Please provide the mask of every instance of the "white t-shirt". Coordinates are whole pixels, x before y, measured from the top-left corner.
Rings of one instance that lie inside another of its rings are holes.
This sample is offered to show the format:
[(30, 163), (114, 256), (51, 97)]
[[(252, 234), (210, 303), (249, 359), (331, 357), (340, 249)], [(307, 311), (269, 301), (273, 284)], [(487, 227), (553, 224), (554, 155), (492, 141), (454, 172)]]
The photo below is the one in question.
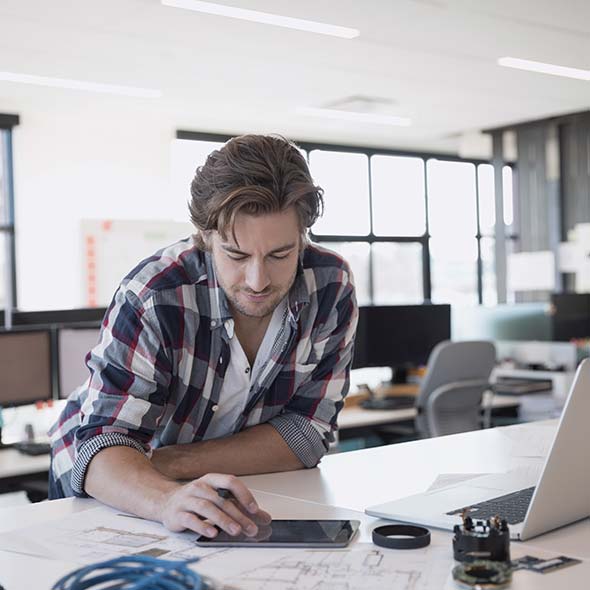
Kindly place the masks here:
[(285, 297), (275, 309), (268, 326), (252, 367), (234, 331), (234, 320), (227, 320), (225, 325), (230, 341), (230, 363), (226, 371), (215, 414), (207, 431), (207, 439), (224, 437), (232, 434), (235, 425), (240, 415), (244, 410), (250, 396), (250, 386), (255, 382), (257, 377), (270, 358), (271, 352), (282, 326), (287, 319), (287, 300)]

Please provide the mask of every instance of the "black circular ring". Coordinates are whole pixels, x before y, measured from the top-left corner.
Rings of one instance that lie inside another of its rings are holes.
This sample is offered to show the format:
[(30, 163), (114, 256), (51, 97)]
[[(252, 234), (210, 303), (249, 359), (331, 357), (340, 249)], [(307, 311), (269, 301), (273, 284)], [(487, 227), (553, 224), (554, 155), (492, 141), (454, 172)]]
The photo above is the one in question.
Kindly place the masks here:
[(374, 544), (382, 547), (396, 549), (415, 549), (425, 547), (429, 545), (431, 540), (431, 535), (429, 530), (423, 527), (412, 525), (383, 525), (375, 528), (372, 532), (372, 539)]

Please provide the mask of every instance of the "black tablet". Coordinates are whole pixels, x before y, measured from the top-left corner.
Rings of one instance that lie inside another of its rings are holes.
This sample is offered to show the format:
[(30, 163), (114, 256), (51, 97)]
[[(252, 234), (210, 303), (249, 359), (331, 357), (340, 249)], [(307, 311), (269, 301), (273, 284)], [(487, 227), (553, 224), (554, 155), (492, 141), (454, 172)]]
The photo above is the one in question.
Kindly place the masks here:
[(196, 544), (204, 547), (221, 546), (244, 547), (282, 547), (341, 548), (347, 546), (359, 528), (360, 521), (354, 520), (273, 520), (269, 525), (259, 526), (259, 533), (254, 537), (249, 537), (244, 534), (233, 536), (219, 529), (217, 536), (213, 538), (201, 536), (196, 540)]

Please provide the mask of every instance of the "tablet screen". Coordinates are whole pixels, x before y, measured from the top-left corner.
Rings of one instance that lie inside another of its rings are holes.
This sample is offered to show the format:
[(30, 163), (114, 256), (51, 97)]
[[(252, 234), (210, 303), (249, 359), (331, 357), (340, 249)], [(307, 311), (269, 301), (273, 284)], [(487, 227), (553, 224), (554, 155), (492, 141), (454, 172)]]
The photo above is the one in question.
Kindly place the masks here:
[(259, 532), (254, 538), (243, 535), (232, 536), (221, 530), (215, 538), (209, 538), (202, 536), (197, 539), (197, 543), (201, 545), (225, 544), (272, 545), (291, 546), (295, 545), (308, 546), (331, 546), (335, 545), (344, 546), (349, 542), (359, 525), (359, 521), (341, 520), (273, 520), (268, 526), (259, 526)]

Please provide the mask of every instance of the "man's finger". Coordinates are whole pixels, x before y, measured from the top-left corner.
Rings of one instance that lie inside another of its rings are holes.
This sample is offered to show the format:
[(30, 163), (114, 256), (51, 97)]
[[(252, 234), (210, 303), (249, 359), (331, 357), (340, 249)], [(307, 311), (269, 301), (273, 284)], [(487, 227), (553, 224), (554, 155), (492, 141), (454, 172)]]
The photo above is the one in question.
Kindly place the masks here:
[(207, 474), (200, 479), (203, 480), (214, 488), (224, 488), (230, 490), (238, 502), (251, 514), (257, 513), (260, 509), (254, 497), (247, 487), (234, 476), (225, 474)]
[(193, 512), (199, 516), (208, 520), (212, 523), (233, 536), (239, 535), (242, 531), (242, 526), (225, 512), (221, 510), (213, 503), (208, 500), (200, 498), (188, 498), (183, 507), (184, 510)]
[(204, 536), (211, 538), (215, 537), (218, 533), (216, 528), (205, 522), (193, 513), (184, 511), (179, 513), (178, 518), (179, 523), (184, 529), (192, 531)]

